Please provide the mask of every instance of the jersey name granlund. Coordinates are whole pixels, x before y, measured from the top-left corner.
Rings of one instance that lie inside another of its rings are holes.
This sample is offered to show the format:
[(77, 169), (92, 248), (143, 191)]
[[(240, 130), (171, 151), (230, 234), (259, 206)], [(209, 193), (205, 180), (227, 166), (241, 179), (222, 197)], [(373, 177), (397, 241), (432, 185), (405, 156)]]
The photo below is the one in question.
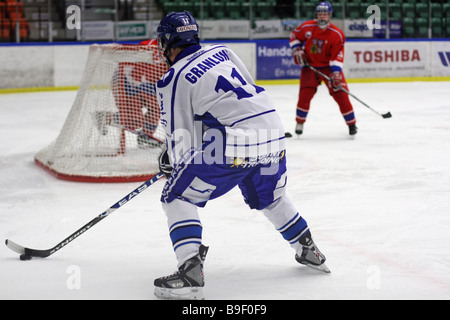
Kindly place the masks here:
[(203, 60), (194, 67), (190, 69), (190, 72), (186, 73), (185, 76), (186, 79), (193, 84), (195, 84), (200, 77), (206, 72), (215, 66), (222, 62), (231, 60), (230, 59), (226, 51), (225, 50), (221, 50), (220, 52), (214, 54), (213, 56)]

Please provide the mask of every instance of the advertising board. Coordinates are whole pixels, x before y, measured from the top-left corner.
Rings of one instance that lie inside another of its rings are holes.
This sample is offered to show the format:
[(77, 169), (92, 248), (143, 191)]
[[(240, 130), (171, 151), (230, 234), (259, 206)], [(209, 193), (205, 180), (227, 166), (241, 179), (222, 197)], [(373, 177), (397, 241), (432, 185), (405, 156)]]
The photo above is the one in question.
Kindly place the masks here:
[(277, 79), (295, 79), (299, 78), (301, 67), (294, 64), (292, 57), (292, 53), (290, 48), (288, 39), (284, 40), (261, 40), (257, 41), (256, 50), (257, 78), (258, 80)]
[(417, 41), (408, 42), (404, 41), (378, 41), (363, 42), (357, 41), (347, 43), (345, 49), (345, 54), (344, 69), (347, 78), (378, 78), (401, 77), (423, 77), (431, 75), (429, 49), (429, 43)]
[[(347, 79), (400, 78), (429, 77), (450, 77), (450, 41), (404, 41), (400, 40), (380, 41), (350, 41), (345, 42), (344, 72)], [(256, 74), (258, 80), (299, 79), (301, 67), (294, 64), (288, 40), (256, 40)]]

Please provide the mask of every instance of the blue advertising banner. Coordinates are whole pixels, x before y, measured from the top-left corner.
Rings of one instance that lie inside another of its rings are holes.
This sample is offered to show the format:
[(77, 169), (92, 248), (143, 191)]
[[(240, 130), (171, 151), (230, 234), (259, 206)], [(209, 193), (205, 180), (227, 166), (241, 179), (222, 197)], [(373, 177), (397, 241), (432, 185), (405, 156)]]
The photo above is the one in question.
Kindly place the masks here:
[[(395, 39), (402, 38), (402, 22), (400, 21), (389, 21), (389, 36), (391, 39)], [(387, 22), (385, 20), (381, 20), (381, 29), (374, 29), (373, 32), (373, 38), (383, 39), (387, 38), (386, 37)]]
[(301, 67), (295, 65), (292, 56), (291, 50), (289, 46), (289, 39), (285, 39), (281, 40), (256, 40), (256, 61), (257, 69), (256, 76), (258, 80), (296, 79), (299, 79)]

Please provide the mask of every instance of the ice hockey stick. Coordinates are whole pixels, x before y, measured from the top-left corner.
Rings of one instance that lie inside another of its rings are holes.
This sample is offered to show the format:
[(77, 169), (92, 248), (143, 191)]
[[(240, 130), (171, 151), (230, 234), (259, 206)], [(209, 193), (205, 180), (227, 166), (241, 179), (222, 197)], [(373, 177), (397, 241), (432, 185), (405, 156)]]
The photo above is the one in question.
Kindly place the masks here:
[[(389, 112), (383, 114), (375, 110), (357, 97), (344, 88), (340, 86), (336, 88), (343, 91), (346, 93), (351, 96), (362, 104), (369, 109), (375, 113), (383, 117), (384, 118), (391, 118), (392, 116), (393, 115)], [(311, 66), (307, 63), (305, 63), (305, 67), (307, 67), (316, 73), (321, 76), (328, 81), (332, 80), (327, 76), (326, 75), (315, 68)]]
[(61, 249), (87, 231), (92, 227), (105, 218), (113, 212), (121, 207), (148, 188), (150, 186), (164, 176), (163, 172), (159, 172), (153, 177), (142, 184), (110, 207), (105, 211), (93, 219), (56, 245), (49, 249), (43, 249), (43, 250), (24, 247), (8, 239), (5, 240), (6, 246), (20, 255), (20, 260), (29, 260), (33, 257), (45, 258), (51, 255)]

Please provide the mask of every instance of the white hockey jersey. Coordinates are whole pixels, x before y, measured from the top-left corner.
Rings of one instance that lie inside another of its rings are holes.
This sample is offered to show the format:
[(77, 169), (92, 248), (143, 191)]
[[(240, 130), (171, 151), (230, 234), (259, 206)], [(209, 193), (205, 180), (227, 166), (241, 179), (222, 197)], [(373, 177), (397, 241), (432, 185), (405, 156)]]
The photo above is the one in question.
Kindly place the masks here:
[(266, 92), (263, 88), (255, 85), (254, 81), (243, 63), (232, 50), (223, 45), (199, 46), (189, 47), (178, 55), (173, 65), (157, 84), (157, 96), (161, 111), (161, 124), (165, 130), (169, 152), (173, 164), (179, 163), (182, 155), (193, 147), (201, 148), (203, 142), (210, 141), (216, 160), (221, 158), (216, 155), (221, 154), (227, 157), (256, 157), (276, 153), (285, 149), (284, 130), (281, 120)]

